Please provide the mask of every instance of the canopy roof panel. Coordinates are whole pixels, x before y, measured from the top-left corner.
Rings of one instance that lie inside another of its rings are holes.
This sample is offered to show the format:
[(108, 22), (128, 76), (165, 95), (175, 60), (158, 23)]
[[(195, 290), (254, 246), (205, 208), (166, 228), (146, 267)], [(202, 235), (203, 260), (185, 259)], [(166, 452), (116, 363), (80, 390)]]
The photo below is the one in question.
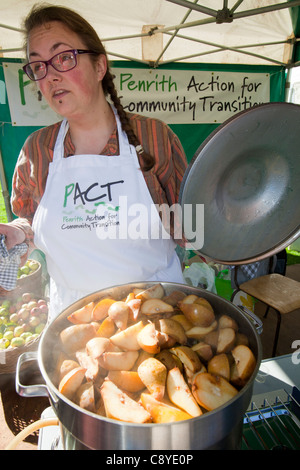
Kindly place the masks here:
[[(295, 42), (290, 7), (299, 8), (300, 0), (281, 1), (277, 0), (112, 0), (73, 0), (71, 5), (73, 9), (83, 15), (94, 27), (105, 45), (110, 59), (120, 59), (140, 61), (156, 66), (162, 63), (181, 62), (221, 63), (271, 65), (291, 65), (293, 46)], [(21, 29), (22, 21), (36, 1), (32, 0), (11, 0), (0, 4), (0, 45), (3, 57), (14, 58), (24, 58), (22, 50), (23, 39)], [(49, 4), (70, 6), (69, 0), (52, 1)]]

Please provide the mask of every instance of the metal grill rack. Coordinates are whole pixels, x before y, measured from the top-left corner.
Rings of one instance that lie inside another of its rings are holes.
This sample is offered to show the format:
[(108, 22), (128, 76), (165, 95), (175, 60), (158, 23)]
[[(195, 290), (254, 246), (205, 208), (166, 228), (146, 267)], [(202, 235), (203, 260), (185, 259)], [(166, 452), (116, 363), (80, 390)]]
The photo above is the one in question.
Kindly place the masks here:
[(300, 450), (300, 393), (298, 389), (294, 387), (291, 393), (284, 391), (285, 396), (283, 397), (283, 393), (277, 394), (273, 400), (269, 398), (265, 398), (262, 404), (257, 405), (254, 396), (250, 406), (244, 416), (242, 447), (243, 450)]
[[(252, 401), (243, 419), (243, 433), (241, 447), (242, 450), (277, 450), (281, 449), (296, 450), (300, 450), (300, 391), (295, 387), (291, 392), (280, 390), (261, 395), (256, 395), (252, 397)], [(46, 428), (42, 428), (39, 433), (39, 449), (48, 450), (62, 450), (61, 434), (58, 426), (51, 426)], [(42, 413), (42, 418), (49, 418), (55, 416), (51, 406)]]

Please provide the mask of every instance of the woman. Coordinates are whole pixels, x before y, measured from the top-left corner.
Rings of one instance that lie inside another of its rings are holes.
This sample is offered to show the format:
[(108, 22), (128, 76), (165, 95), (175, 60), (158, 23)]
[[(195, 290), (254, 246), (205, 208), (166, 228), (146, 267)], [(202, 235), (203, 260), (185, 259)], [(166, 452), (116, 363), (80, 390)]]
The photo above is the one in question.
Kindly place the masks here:
[(74, 11), (56, 6), (37, 7), (30, 12), (24, 24), (28, 62), (23, 70), (36, 82), (39, 91), (54, 111), (64, 117), (63, 121), (37, 131), (28, 138), (20, 154), (13, 179), (12, 208), (18, 219), (0, 227), (0, 231), (6, 235), (7, 247), (26, 241), (45, 253), (50, 279), (50, 303), (51, 317), (59, 314), (62, 309), (79, 298), (102, 288), (123, 283), (149, 280), (183, 282), (181, 267), (175, 251), (176, 244), (163, 228), (155, 203), (165, 208), (177, 203), (180, 185), (186, 166), (186, 160), (179, 140), (163, 122), (137, 115), (126, 114), (117, 95), (104, 48), (93, 28)]

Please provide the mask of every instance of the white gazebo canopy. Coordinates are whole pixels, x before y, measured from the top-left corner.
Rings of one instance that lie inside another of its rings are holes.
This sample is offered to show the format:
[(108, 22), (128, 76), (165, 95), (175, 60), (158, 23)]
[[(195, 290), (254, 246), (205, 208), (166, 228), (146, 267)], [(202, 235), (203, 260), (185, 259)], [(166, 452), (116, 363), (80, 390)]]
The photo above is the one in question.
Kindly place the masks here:
[[(290, 11), (291, 7), (298, 8), (300, 0), (283, 1), (273, 0), (112, 0), (62, 0), (56, 1), (50, 0), (49, 4), (69, 6), (81, 14), (93, 25), (106, 47), (110, 60), (132, 60), (149, 64), (154, 67), (172, 62), (186, 62), (270, 65), (290, 66), (293, 48), (297, 40), (294, 35)], [(36, 1), (32, 0), (0, 0), (0, 56), (7, 58), (24, 58), (22, 50), (22, 21)]]

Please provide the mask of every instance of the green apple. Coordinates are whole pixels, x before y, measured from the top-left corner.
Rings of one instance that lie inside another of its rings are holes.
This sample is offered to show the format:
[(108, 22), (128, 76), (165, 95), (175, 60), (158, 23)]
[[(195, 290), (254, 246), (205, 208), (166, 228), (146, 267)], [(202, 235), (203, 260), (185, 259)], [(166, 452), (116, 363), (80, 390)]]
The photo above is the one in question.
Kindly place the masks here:
[(24, 327), (22, 326), (17, 326), (16, 328), (15, 326), (14, 333), (13, 331), (15, 337), (17, 337), (21, 336), (22, 333), (24, 333)]
[(39, 266), (38, 262), (37, 262), (33, 260), (30, 260), (26, 263), (27, 265), (33, 273), (35, 271), (39, 268)]
[(33, 308), (36, 308), (38, 304), (37, 305), (37, 301), (33, 300), (31, 300), (27, 303), (26, 307), (30, 310)]
[(24, 331), (26, 332), (21, 333), (20, 337), (24, 339), (26, 342), (26, 339), (32, 337), (33, 333), (30, 331)]
[(1, 306), (0, 309), (0, 316), (4, 316), (9, 315), (9, 310), (5, 307)]
[(32, 297), (31, 293), (27, 292), (26, 292), (22, 294), (21, 299), (22, 302), (27, 303), (32, 299)]
[(23, 338), (19, 337), (15, 337), (11, 340), (10, 345), (12, 347), (21, 347), (25, 345), (25, 340)]
[(25, 320), (29, 317), (30, 313), (30, 310), (28, 308), (24, 307), (22, 307), (18, 312), (18, 318), (24, 320)]
[(39, 334), (33, 333), (35, 334), (32, 334), (29, 338), (28, 336), (25, 340), (25, 344), (26, 344), (30, 341), (32, 341), (39, 337)]
[(11, 330), (6, 330), (4, 334), (3, 333), (3, 338), (9, 340), (7, 341), (11, 341), (11, 340), (14, 336), (14, 332)]
[(45, 327), (45, 323), (41, 323), (35, 327), (35, 332), (36, 334), (40, 334), (43, 330)]
[(10, 341), (5, 338), (1, 338), (0, 341), (0, 349), (2, 349), (2, 350), (7, 348), (10, 344)]
[(19, 270), (21, 273), (22, 274), (28, 275), (30, 272), (30, 268), (26, 265), (25, 265), (21, 267), (20, 266)]
[(40, 322), (40, 318), (36, 316), (31, 316), (29, 320), (29, 322), (28, 322), (31, 327), (31, 328), (35, 328)]
[(18, 314), (16, 313), (12, 313), (14, 314), (11, 314), (9, 318), (10, 320), (10, 322), (15, 323), (17, 323), (19, 319)]

